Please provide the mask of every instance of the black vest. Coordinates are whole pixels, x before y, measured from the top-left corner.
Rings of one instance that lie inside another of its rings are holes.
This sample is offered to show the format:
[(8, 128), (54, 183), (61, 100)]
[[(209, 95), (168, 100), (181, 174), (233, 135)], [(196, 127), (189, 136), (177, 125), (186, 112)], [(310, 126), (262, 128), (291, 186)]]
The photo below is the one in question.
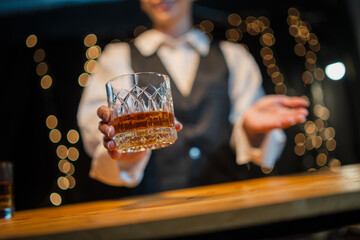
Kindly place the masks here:
[(178, 133), (178, 140), (172, 146), (152, 151), (152, 156), (145, 170), (143, 179), (139, 186), (133, 189), (134, 193), (143, 194), (209, 184), (238, 180), (247, 178), (247, 166), (237, 166), (235, 159), (235, 155), (230, 148), (229, 143), (232, 127), (228, 120), (230, 109), (230, 103), (228, 91), (228, 69), (225, 60), (218, 43), (213, 43), (207, 56), (201, 57), (196, 77), (190, 95), (185, 97), (180, 92), (173, 81), (171, 76), (164, 67), (157, 54), (146, 57), (141, 54), (134, 45), (131, 45), (131, 62), (134, 72), (156, 72), (166, 74), (170, 76), (172, 94), (173, 96), (175, 116), (184, 126), (183, 130)]

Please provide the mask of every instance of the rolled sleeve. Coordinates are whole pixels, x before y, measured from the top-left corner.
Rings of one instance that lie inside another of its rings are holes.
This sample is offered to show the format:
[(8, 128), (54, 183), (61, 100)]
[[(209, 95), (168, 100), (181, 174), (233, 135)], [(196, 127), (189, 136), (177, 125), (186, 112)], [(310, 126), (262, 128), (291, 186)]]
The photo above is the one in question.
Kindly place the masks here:
[(229, 117), (229, 121), (234, 125), (230, 143), (236, 153), (236, 160), (238, 164), (244, 164), (251, 161), (258, 165), (266, 167), (273, 167), (276, 161), (280, 156), (284, 148), (286, 140), (286, 135), (282, 130), (278, 129), (273, 130), (267, 133), (260, 147), (256, 148), (252, 146), (243, 127), (243, 115), (247, 109), (251, 107), (255, 102), (265, 95), (262, 85), (262, 79), (260, 70), (254, 58), (248, 51), (238, 44), (224, 41), (220, 46), (222, 50), (229, 69), (229, 93), (231, 104), (231, 109)]
[(129, 45), (125, 43), (118, 43), (116, 44), (109, 44), (104, 50), (99, 59), (100, 70), (91, 76), (91, 80), (89, 84), (84, 90), (79, 106), (77, 117), (80, 131), (85, 150), (92, 158), (90, 173), (90, 177), (109, 185), (118, 186), (135, 187), (142, 179), (144, 170), (150, 157), (151, 153), (147, 154), (144, 158), (136, 162), (128, 162), (112, 159), (103, 145), (103, 136), (98, 129), (98, 125), (100, 120), (97, 115), (97, 109), (102, 105), (107, 105), (105, 85), (108, 80), (117, 76), (134, 72), (130, 66), (130, 54)]
[(90, 177), (104, 183), (109, 185), (116, 186), (134, 187), (138, 185), (141, 181), (143, 177), (143, 173), (146, 166), (149, 160), (151, 155), (150, 150), (144, 158), (139, 161), (135, 162), (129, 162), (114, 160), (110, 157), (106, 149), (102, 146), (98, 146), (95, 152), (91, 165), (90, 174), (89, 172)]
[(275, 129), (267, 133), (262, 144), (258, 148), (251, 145), (249, 140), (242, 126), (243, 120), (239, 119), (234, 126), (231, 138), (230, 143), (236, 153), (236, 160), (238, 164), (245, 164), (251, 161), (256, 164), (263, 167), (268, 168), (272, 168), (281, 154), (285, 145), (286, 141), (286, 137), (283, 131), (278, 129)]

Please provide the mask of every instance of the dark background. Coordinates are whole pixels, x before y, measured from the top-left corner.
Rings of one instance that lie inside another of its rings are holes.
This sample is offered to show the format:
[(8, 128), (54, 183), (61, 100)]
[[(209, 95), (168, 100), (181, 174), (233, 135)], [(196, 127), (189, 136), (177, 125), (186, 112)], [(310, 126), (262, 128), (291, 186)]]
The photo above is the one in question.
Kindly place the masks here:
[[(97, 45), (102, 48), (115, 39), (122, 41), (130, 41), (134, 36), (134, 29), (141, 25), (150, 27), (148, 18), (139, 10), (139, 1), (109, 1), (80, 3), (63, 1), (25, 1), (0, 1), (0, 24), (1, 82), (2, 89), (1, 100), (3, 127), (1, 154), (1, 161), (10, 161), (14, 162), (16, 209), (24, 209), (51, 206), (50, 194), (54, 192), (62, 196), (62, 204), (96, 200), (106, 198), (126, 196), (129, 189), (106, 186), (89, 178), (88, 173), (91, 161), (84, 151), (81, 140), (74, 144), (69, 143), (66, 138), (66, 133), (72, 129), (78, 130), (76, 119), (77, 108), (83, 89), (78, 83), (78, 76), (84, 72), (85, 54), (84, 37), (91, 33), (98, 37)], [(317, 35), (321, 48), (317, 55), (317, 67), (324, 69), (327, 64), (338, 61), (343, 61), (347, 69), (345, 77), (339, 81), (333, 81), (325, 77), (321, 84), (324, 95), (325, 106), (330, 110), (330, 117), (326, 122), (326, 127), (333, 127), (336, 131), (336, 148), (333, 152), (325, 150), (324, 144), (319, 148), (306, 151), (304, 155), (299, 156), (294, 153), (294, 135), (304, 131), (304, 123), (286, 130), (288, 141), (283, 155), (269, 175), (261, 172), (261, 176), (295, 173), (323, 168), (316, 163), (317, 154), (324, 151), (328, 156), (327, 167), (331, 159), (338, 159), (342, 165), (351, 164), (359, 162), (360, 107), (359, 90), (359, 47), (360, 9), (358, 1), (354, 0), (311, 1), (307, 0), (279, 1), (210, 1), (200, 0), (195, 2), (194, 11), (194, 25), (204, 20), (211, 20), (215, 27), (211, 34), (215, 40), (226, 40), (226, 30), (233, 28), (228, 22), (227, 18), (230, 13), (238, 13), (244, 21), (248, 16), (264, 16), (268, 18), (276, 40), (272, 48), (277, 65), (284, 76), (289, 95), (308, 96), (311, 102), (309, 120), (314, 120), (312, 96), (309, 85), (304, 84), (301, 77), (305, 69), (305, 59), (296, 55), (293, 50), (296, 42), (290, 34), (287, 20), (289, 7), (294, 7), (299, 10), (301, 19), (311, 24), (311, 32)], [(79, 159), (73, 162), (75, 169), (73, 176), (77, 182), (74, 188), (65, 190), (60, 189), (57, 184), (57, 179), (65, 174), (59, 171), (56, 150), (59, 145), (78, 148), (80, 155)], [(264, 86), (267, 93), (274, 93), (274, 86), (266, 72), (260, 53), (259, 37), (244, 33), (244, 37), (238, 43), (245, 43), (258, 62), (264, 78)], [(40, 87), (41, 76), (36, 75), (37, 64), (32, 56), (37, 49), (44, 49), (46, 55), (44, 61), (48, 66), (48, 74), (53, 78), (53, 85), (46, 91)], [(45, 123), (47, 116), (52, 114), (56, 116), (62, 137), (59, 143), (52, 143), (49, 139), (49, 130)], [(27, 37), (34, 33), (38, 39), (37, 45), (30, 49), (25, 44)]]

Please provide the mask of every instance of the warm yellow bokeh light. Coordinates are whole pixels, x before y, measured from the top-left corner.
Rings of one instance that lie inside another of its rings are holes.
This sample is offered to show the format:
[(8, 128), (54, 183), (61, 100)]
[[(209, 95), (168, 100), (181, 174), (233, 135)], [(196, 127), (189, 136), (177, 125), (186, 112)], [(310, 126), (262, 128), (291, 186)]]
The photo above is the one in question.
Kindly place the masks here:
[(55, 118), (57, 117), (53, 115), (49, 115), (46, 119), (46, 125), (49, 129), (53, 129), (57, 126), (58, 122), (57, 118)]
[(293, 7), (292, 7), (288, 9), (288, 15), (293, 16), (299, 17), (300, 15), (299, 11), (295, 8)]
[(29, 35), (26, 40), (26, 46), (30, 48), (34, 47), (37, 43), (38, 39), (37, 41), (37, 36), (33, 34), (31, 35)]
[(257, 21), (253, 21), (255, 22), (248, 23), (247, 26), (247, 31), (250, 35), (255, 36), (259, 34), (261, 30), (260, 26), (257, 23)]
[(98, 45), (94, 45), (94, 46), (89, 47), (86, 52), (86, 57), (89, 59), (95, 59), (99, 57), (101, 53), (101, 49)]
[(69, 175), (65, 176), (67, 179), (69, 183), (69, 184), (68, 188), (71, 189), (75, 187), (76, 183), (76, 181), (74, 177)]
[(325, 73), (321, 68), (317, 68), (314, 72), (314, 76), (317, 80), (322, 81), (325, 77)]
[(46, 75), (42, 77), (40, 83), (40, 84), (43, 89), (47, 89), (51, 87), (52, 83), (52, 79), (51, 76), (47, 75)]
[(90, 74), (88, 73), (83, 73), (79, 76), (78, 81), (79, 85), (83, 87), (86, 87), (88, 85), (90, 78)]
[(94, 34), (89, 34), (85, 37), (84, 42), (84, 44), (86, 47), (90, 47), (96, 44), (97, 42), (97, 36)]
[(48, 65), (44, 62), (42, 62), (38, 64), (36, 68), (36, 71), (37, 75), (42, 76), (46, 74), (48, 70)]
[(234, 13), (233, 13), (228, 16), (228, 20), (229, 24), (231, 24), (233, 26), (238, 26), (240, 25), (242, 20), (240, 16), (238, 14)]
[(56, 149), (57, 155), (58, 157), (62, 159), (66, 158), (68, 154), (68, 150), (66, 146), (62, 145), (60, 145), (59, 147), (58, 145), (57, 151)]
[(95, 60), (91, 60), (93, 59), (86, 61), (86, 63), (84, 65), (84, 70), (89, 73), (96, 73), (99, 69), (99, 63)]
[(69, 167), (68, 171), (64, 172), (68, 175), (73, 175), (75, 171), (75, 169), (74, 165), (70, 162), (68, 162), (69, 166)]
[(49, 134), (49, 136), (50, 140), (54, 143), (58, 143), (61, 139), (61, 134), (59, 130), (57, 129), (52, 129)]
[(305, 151), (306, 150), (304, 145), (297, 145), (294, 147), (294, 151), (296, 155), (300, 156), (304, 155)]
[(285, 84), (282, 83), (275, 86), (275, 92), (276, 94), (285, 95), (287, 92), (287, 88)]
[(306, 52), (306, 50), (304, 46), (304, 45), (297, 43), (299, 44), (296, 44), (294, 48), (295, 54), (301, 57), (305, 56)]
[(315, 148), (320, 148), (322, 144), (322, 138), (319, 136), (314, 136), (316, 137), (312, 138), (312, 144), (314, 147)]
[(269, 47), (275, 44), (275, 38), (273, 34), (271, 33), (266, 33), (262, 35), (260, 39), (260, 42), (262, 46), (267, 46)]
[(79, 138), (79, 133), (75, 130), (74, 129), (70, 130), (67, 134), (67, 139), (70, 143), (74, 144), (78, 142)]
[(70, 167), (70, 165), (69, 165), (67, 160), (65, 159), (61, 159), (58, 164), (58, 167), (61, 172), (65, 173), (69, 171)]
[(294, 138), (296, 145), (302, 146), (300, 145), (304, 145), (304, 144), (306, 137), (303, 133), (299, 133), (295, 136), (295, 140)]
[(268, 60), (269, 60), (273, 58), (273, 52), (271, 48), (267, 47), (263, 47), (260, 51), (260, 54), (263, 59)]
[(311, 72), (309, 71), (305, 71), (304, 73), (303, 71), (302, 78), (302, 79), (305, 84), (311, 84), (313, 81), (313, 76)]
[(45, 51), (42, 49), (37, 49), (34, 54), (33, 57), (35, 62), (40, 62), (44, 60), (45, 56)]
[(235, 42), (239, 40), (240, 40), (240, 35), (242, 38), (242, 34), (238, 29), (234, 28), (232, 29), (228, 29), (225, 34), (227, 39), (230, 41), (235, 41)]
[(329, 139), (326, 143), (326, 148), (330, 151), (334, 151), (336, 147), (336, 143), (335, 139)]
[(69, 160), (74, 161), (76, 161), (79, 157), (79, 150), (78, 152), (77, 148), (73, 147), (70, 147), (68, 150), (68, 156)]
[(340, 169), (341, 167), (341, 162), (337, 159), (331, 159), (328, 165), (329, 165), (329, 166), (332, 171), (336, 171)]
[(57, 181), (58, 187), (63, 190), (64, 190), (68, 189), (70, 184), (68, 179), (65, 177), (59, 177)]
[(204, 30), (207, 33), (212, 32), (214, 28), (214, 24), (209, 20), (203, 20), (200, 24), (200, 29)]
[(61, 205), (62, 201), (62, 200), (61, 196), (57, 193), (56, 194), (55, 192), (50, 195), (50, 200), (53, 205), (57, 206)]
[(311, 134), (315, 131), (316, 127), (317, 126), (313, 123), (315, 122), (309, 121), (307, 121), (304, 126), (305, 130), (307, 134)]

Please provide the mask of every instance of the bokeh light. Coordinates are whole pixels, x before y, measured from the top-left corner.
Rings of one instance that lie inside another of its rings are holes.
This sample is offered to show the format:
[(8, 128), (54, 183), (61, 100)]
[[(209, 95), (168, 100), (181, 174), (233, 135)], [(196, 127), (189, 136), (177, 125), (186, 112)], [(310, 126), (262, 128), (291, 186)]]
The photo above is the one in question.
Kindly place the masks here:
[(26, 40), (26, 46), (30, 48), (34, 47), (37, 43), (38, 39), (37, 41), (37, 36), (33, 34), (31, 35), (29, 35)]
[(78, 78), (78, 82), (80, 86), (84, 87), (88, 85), (90, 78), (90, 74), (88, 73), (82, 73)]
[(95, 45), (90, 47), (89, 47), (86, 52), (86, 57), (89, 59), (95, 59), (99, 57), (101, 53), (101, 48), (99, 46)]
[(68, 150), (68, 159), (72, 161), (76, 161), (79, 157), (79, 153), (78, 149), (74, 147), (70, 147)]
[(34, 54), (33, 57), (35, 62), (42, 62), (44, 60), (45, 56), (45, 51), (42, 49), (37, 49)]
[(86, 47), (90, 47), (96, 44), (97, 42), (97, 36), (94, 34), (88, 34), (84, 39), (84, 44)]
[(346, 68), (344, 64), (341, 62), (336, 62), (331, 64), (330, 64), (325, 67), (325, 72), (327, 77), (332, 80), (336, 81), (342, 79), (344, 76), (346, 72)]
[(57, 148), (56, 153), (57, 151), (57, 156), (62, 159), (66, 158), (68, 154), (68, 150), (66, 146), (62, 145), (59, 145)]
[(74, 129), (70, 130), (67, 134), (67, 139), (70, 143), (74, 144), (78, 142), (79, 138), (79, 133), (75, 130)]
[(96, 73), (99, 69), (99, 63), (95, 60), (92, 59), (87, 61), (86, 62), (84, 65), (84, 70), (89, 73)]
[(56, 206), (57, 206), (61, 205), (62, 201), (62, 200), (61, 196), (57, 193), (53, 192), (52, 194), (51, 192), (50, 199), (51, 203)]
[(36, 70), (37, 75), (42, 76), (46, 74), (48, 70), (48, 65), (44, 62), (42, 62), (38, 64)]
[(57, 181), (58, 187), (63, 190), (64, 190), (68, 189), (70, 184), (68, 179), (65, 177), (59, 177)]
[(50, 140), (54, 143), (58, 143), (61, 139), (61, 134), (59, 130), (57, 129), (52, 129), (49, 134), (49, 136)]
[(47, 75), (46, 75), (42, 77), (40, 83), (40, 84), (43, 89), (47, 89), (51, 87), (53, 81), (52, 80), (51, 76)]
[(231, 24), (233, 26), (238, 26), (240, 25), (242, 20), (240, 16), (238, 14), (234, 13), (233, 13), (228, 16), (228, 20), (229, 24)]
[(49, 115), (46, 119), (46, 125), (49, 129), (53, 129), (57, 126), (58, 122), (57, 118), (55, 118), (57, 117), (53, 115)]

